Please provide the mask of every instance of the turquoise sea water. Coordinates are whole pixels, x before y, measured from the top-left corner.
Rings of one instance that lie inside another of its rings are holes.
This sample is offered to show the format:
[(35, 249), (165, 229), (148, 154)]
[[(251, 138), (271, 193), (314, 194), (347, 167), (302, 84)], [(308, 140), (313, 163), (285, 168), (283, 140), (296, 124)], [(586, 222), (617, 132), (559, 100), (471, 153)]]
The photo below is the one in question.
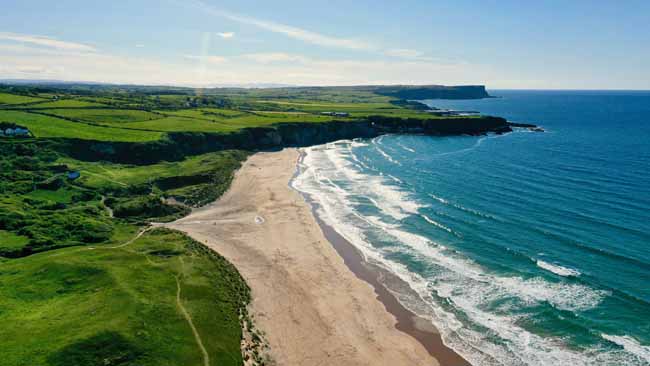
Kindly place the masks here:
[(390, 135), (368, 140), (344, 141), (306, 149), (302, 169), (292, 185), (317, 200), (319, 215), (372, 261), (401, 277), (414, 291), (393, 290), (403, 304), (439, 327), (445, 343), (476, 365), (650, 365), (650, 92), (608, 92), (492, 91), (501, 98), (466, 101), (427, 101), (434, 107), (474, 111), (543, 126), (548, 132), (536, 133), (520, 130), (506, 135), (445, 137)]

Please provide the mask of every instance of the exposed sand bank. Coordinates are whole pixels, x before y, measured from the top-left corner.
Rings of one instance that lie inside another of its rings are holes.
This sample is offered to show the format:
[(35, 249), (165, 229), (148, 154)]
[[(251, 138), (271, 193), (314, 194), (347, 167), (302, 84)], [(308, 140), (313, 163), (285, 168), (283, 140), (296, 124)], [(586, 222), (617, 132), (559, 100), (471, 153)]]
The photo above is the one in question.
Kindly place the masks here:
[[(354, 274), (335, 249), (328, 241), (303, 197), (287, 185), (293, 175), (299, 154), (296, 149), (286, 149), (280, 152), (260, 153), (252, 156), (238, 172), (231, 188), (220, 200), (166, 226), (183, 231), (212, 248), (224, 256), (236, 266), (252, 289), (251, 311), (259, 329), (263, 330), (270, 345), (270, 356), (280, 365), (439, 365), (438, 361), (430, 353), (436, 354), (442, 346), (436, 344), (425, 347), (416, 338), (396, 328), (405, 329), (404, 319), (398, 319), (392, 314), (398, 306), (385, 299), (391, 295), (386, 291), (375, 290), (356, 269)], [(419, 336), (411, 332), (423, 343), (436, 342), (435, 333), (425, 332)], [(454, 358), (443, 352), (441, 359), (444, 364), (457, 363)], [(377, 300), (378, 295), (387, 305)]]

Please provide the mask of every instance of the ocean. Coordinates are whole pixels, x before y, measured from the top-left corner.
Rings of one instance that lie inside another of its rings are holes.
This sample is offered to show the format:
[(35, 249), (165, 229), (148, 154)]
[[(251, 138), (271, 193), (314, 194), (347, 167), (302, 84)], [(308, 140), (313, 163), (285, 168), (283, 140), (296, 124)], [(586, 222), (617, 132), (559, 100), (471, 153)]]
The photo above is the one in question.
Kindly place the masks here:
[(439, 137), (412, 135), (387, 135), (376, 138), (343, 141), (304, 149), (300, 171), (291, 184), (317, 202), (317, 215), (361, 252), (366, 260), (394, 274), (410, 286), (410, 290), (391, 289), (405, 307), (436, 325), (445, 343), (474, 365), (650, 365), (650, 92), (598, 91), (490, 91), (499, 98), (476, 100), (425, 100), (429, 106), (457, 110), (473, 110), (519, 122), (541, 125), (547, 132), (532, 132), (521, 129), (502, 135)]

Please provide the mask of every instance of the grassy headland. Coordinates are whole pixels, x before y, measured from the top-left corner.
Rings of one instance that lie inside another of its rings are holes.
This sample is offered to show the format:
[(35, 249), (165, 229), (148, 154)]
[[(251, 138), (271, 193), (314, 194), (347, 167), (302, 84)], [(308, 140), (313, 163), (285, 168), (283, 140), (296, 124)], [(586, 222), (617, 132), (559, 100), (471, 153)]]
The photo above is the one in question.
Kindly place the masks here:
[[(250, 292), (235, 268), (218, 255), (180, 233), (161, 229), (148, 230), (148, 223), (172, 220), (187, 214), (191, 208), (216, 200), (228, 187), (235, 171), (253, 150), (311, 143), (358, 135), (363, 136), (394, 130), (455, 133), (466, 126), (478, 126), (480, 131), (501, 127), (501, 120), (437, 115), (416, 103), (401, 102), (370, 88), (307, 88), (260, 90), (228, 89), (198, 90), (176, 88), (61, 85), (57, 86), (0, 86), (0, 231), (0, 336), (5, 350), (0, 365), (242, 365), (241, 321), (248, 322), (245, 312)], [(8, 135), (4, 132), (19, 127), (29, 130), (28, 135)], [(262, 364), (255, 351), (248, 356)]]

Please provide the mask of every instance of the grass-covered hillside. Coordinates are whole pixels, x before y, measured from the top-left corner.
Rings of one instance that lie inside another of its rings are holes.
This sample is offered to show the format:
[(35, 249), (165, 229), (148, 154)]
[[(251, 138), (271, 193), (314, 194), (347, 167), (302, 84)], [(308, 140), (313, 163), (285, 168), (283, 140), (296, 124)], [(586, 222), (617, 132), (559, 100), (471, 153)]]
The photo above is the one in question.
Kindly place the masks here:
[[(147, 230), (146, 222), (170, 220), (189, 212), (189, 206), (216, 199), (228, 186), (234, 171), (248, 154), (242, 151), (226, 151), (190, 157), (182, 161), (144, 166), (130, 166), (74, 160), (51, 149), (51, 141), (33, 138), (0, 140), (0, 335), (4, 350), (0, 365), (199, 365), (242, 365), (240, 315), (244, 315), (248, 297), (248, 289), (236, 270), (226, 261), (180, 233), (159, 229)], [(82, 172), (76, 181), (68, 178), (72, 171)]]
[[(437, 114), (395, 104), (395, 98), (381, 95), (362, 89), (333, 88), (279, 89), (216, 89), (205, 92), (188, 89), (157, 90), (104, 87), (89, 91), (72, 87), (58, 89), (15, 87), (0, 87), (0, 121), (13, 122), (28, 128), (35, 137), (57, 137), (104, 141), (139, 142), (160, 140), (168, 132), (193, 132), (226, 133), (252, 127), (265, 127), (290, 122), (328, 122), (334, 120), (353, 120), (370, 116), (385, 116), (403, 118), (435, 119)], [(326, 115), (325, 112), (339, 112), (347, 115)]]
[[(256, 146), (256, 139), (243, 143), (241, 131), (264, 126), (258, 139), (274, 146), (265, 133), (291, 123), (313, 124), (361, 121), (371, 116), (391, 121), (450, 121), (421, 105), (398, 100), (361, 88), (324, 88), (257, 90), (235, 89), (196, 90), (180, 88), (72, 85), (62, 86), (0, 86), (0, 337), (3, 349), (0, 366), (31, 365), (74, 366), (103, 365), (241, 365), (244, 359), (240, 349), (241, 323), (249, 321), (245, 313), (250, 291), (236, 270), (221, 257), (178, 232), (151, 228), (150, 223), (173, 220), (187, 214), (193, 208), (215, 200), (227, 189), (236, 170)], [(255, 347), (245, 356), (257, 364), (264, 364)], [(253, 334), (252, 338), (261, 342), (259, 335)]]

